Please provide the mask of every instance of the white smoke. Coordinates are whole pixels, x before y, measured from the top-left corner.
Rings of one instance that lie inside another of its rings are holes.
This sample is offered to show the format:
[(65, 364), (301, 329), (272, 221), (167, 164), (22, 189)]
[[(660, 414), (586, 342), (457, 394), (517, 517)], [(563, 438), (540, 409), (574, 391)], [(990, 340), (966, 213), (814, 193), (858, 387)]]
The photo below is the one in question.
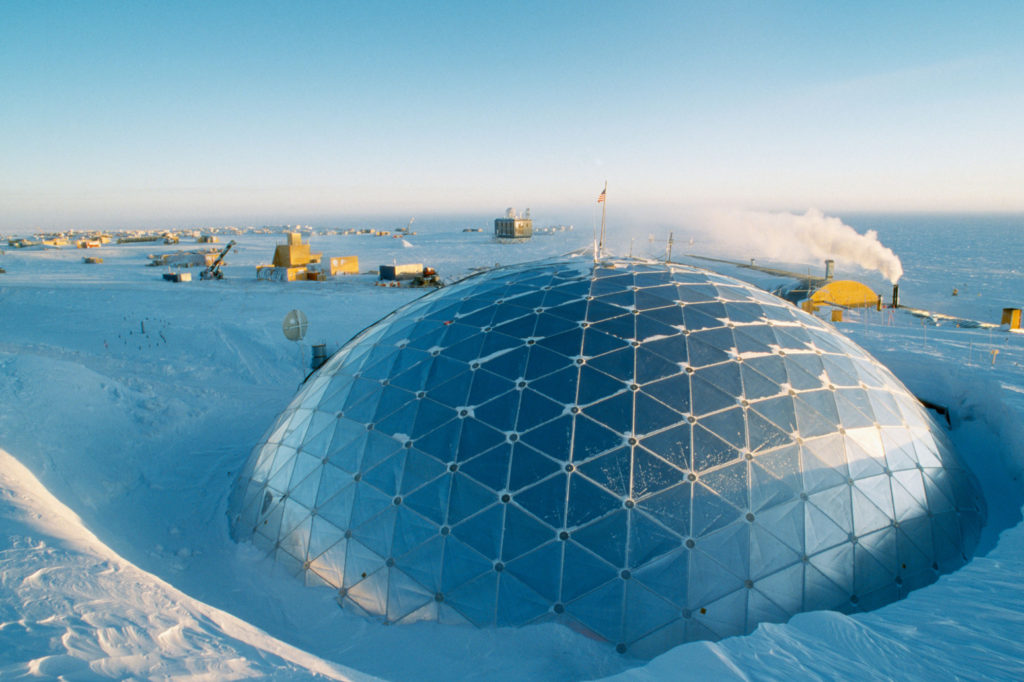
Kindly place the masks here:
[[(827, 216), (820, 210), (811, 208), (804, 214), (740, 211), (716, 211), (705, 215), (703, 221), (715, 245), (729, 247), (734, 253), (792, 262), (829, 258), (855, 264), (863, 268), (881, 272), (890, 282), (896, 283), (904, 273), (900, 260), (891, 250), (880, 243), (876, 232), (870, 229), (862, 235), (836, 217)], [(699, 244), (692, 249), (699, 254)]]

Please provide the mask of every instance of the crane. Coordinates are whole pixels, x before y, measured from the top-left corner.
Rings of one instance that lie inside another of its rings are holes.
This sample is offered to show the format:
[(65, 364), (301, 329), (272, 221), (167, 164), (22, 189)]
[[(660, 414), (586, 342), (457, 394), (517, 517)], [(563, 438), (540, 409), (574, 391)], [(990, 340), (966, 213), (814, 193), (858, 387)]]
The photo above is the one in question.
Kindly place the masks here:
[(207, 268), (200, 273), (200, 280), (223, 279), (223, 274), (220, 269), (227, 254), (236, 243), (236, 240), (231, 240), (220, 253), (213, 263)]

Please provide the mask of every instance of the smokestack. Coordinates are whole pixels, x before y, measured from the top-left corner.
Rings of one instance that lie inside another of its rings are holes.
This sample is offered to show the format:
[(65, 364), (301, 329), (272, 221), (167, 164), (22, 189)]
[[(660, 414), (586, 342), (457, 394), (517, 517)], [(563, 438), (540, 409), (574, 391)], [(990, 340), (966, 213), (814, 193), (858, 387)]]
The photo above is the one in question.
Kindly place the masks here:
[(891, 308), (899, 308), (899, 284), (894, 284), (892, 294), (892, 301)]
[(825, 262), (825, 280), (830, 281), (834, 279), (835, 261), (831, 259), (827, 259)]
[(326, 354), (326, 344), (317, 344), (312, 346), (312, 353), (311, 368), (315, 371), (324, 365), (327, 359)]

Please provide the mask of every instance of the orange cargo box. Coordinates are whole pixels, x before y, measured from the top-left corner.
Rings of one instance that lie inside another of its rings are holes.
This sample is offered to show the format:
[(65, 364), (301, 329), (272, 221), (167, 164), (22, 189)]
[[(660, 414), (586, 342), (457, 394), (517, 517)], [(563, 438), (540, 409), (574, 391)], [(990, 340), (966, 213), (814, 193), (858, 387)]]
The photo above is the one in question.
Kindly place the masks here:
[(342, 256), (340, 257), (334, 257), (330, 258), (330, 274), (333, 276), (340, 274), (359, 274), (359, 267), (358, 256)]

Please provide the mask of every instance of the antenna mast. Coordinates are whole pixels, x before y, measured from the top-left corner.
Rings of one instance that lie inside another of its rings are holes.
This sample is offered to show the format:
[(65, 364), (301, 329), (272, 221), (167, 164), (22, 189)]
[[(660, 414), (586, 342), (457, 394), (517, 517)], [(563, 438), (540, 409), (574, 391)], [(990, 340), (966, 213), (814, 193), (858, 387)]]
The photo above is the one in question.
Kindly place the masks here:
[(602, 256), (604, 251), (605, 233), (606, 201), (607, 183), (606, 180), (603, 190), (598, 198), (598, 202), (602, 204), (602, 220), (600, 232), (600, 237), (598, 245), (598, 251)]

